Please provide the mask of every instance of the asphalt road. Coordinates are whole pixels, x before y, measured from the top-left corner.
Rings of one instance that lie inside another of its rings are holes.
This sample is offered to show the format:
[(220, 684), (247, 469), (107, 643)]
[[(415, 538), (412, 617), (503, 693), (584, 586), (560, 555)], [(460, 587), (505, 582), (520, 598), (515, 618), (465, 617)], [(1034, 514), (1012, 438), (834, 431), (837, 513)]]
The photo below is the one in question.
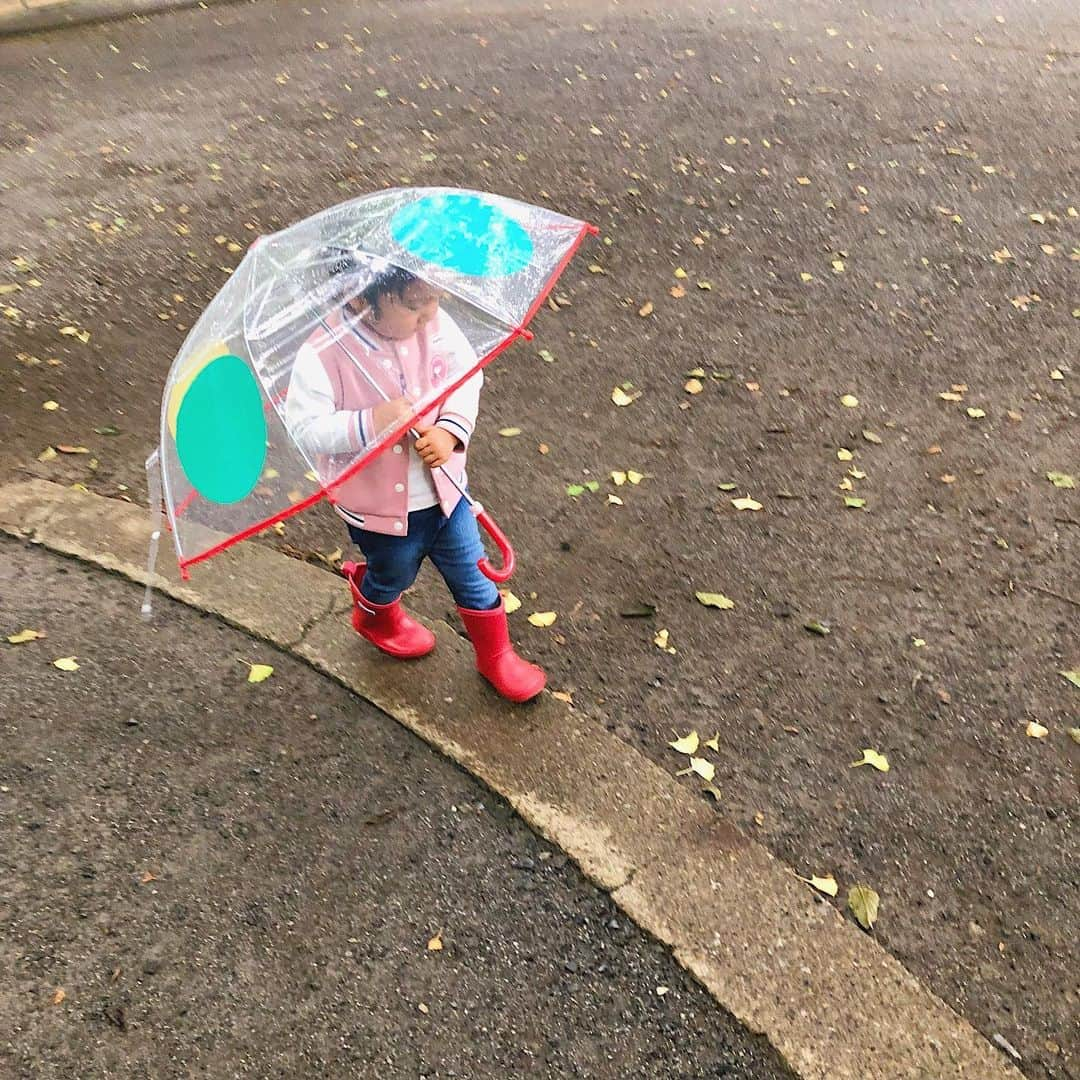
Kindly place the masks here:
[[(0, 543), (0, 863), (0, 1032), (0, 1073), (25, 1078), (132, 1076), (634, 1077), (781, 1080), (790, 1075), (769, 1047), (739, 1028), (660, 946), (643, 935), (565, 859), (529, 831), (504, 804), (374, 708), (304, 665), (216, 621), (160, 597), (152, 625), (138, 618), (141, 591), (102, 572), (5, 540)], [(17, 646), (1, 640), (27, 627), (47, 636)], [(252, 662), (274, 666), (267, 682), (246, 682)], [(61, 672), (52, 661), (74, 656), (78, 670)]]
[[(604, 231), (563, 276), (564, 307), (539, 314), (534, 348), (517, 347), (493, 366), (471, 461), (473, 485), (518, 543), (518, 594), (560, 617), (549, 632), (516, 621), (514, 631), (581, 711), (674, 770), (668, 739), (691, 728), (720, 736), (716, 778), (724, 813), (801, 872), (872, 884), (883, 897), (877, 938), (987, 1037), (1005, 1036), (1038, 1080), (1076, 1075), (1076, 742), (1076, 690), (1058, 672), (1080, 668), (1075, 578), (1080, 532), (1076, 490), (1050, 484), (1049, 472), (1080, 473), (1075, 363), (1080, 287), (1076, 144), (1080, 19), (1071, 0), (806, 2), (637, 4), (327, 4), (237, 3), (0, 42), (0, 97), (17, 103), (0, 128), (0, 244), (19, 264), (4, 268), (0, 346), (0, 476), (38, 475), (142, 502), (142, 461), (154, 444), (160, 385), (184, 334), (254, 237), (351, 195), (390, 184), (443, 183), (493, 189), (594, 220)], [(312, 512), (265, 540), (302, 555), (345, 546), (333, 515)], [(430, 575), (409, 599), (425, 615), (446, 616), (449, 600)], [(610, 470), (632, 468), (648, 479), (606, 503)], [(889, 774), (849, 768), (865, 746), (888, 754)], [(611, 405), (610, 388), (627, 380), (644, 392), (630, 409)], [(730, 612), (701, 608), (694, 590), (721, 591), (737, 602)], [(568, 483), (602, 480), (597, 497), (568, 498)], [(658, 607), (653, 620), (620, 616), (644, 600)], [(763, 512), (737, 512), (730, 499), (750, 493)], [(705, 391), (686, 394), (687, 372), (702, 368)], [(675, 655), (653, 644), (667, 628)]]

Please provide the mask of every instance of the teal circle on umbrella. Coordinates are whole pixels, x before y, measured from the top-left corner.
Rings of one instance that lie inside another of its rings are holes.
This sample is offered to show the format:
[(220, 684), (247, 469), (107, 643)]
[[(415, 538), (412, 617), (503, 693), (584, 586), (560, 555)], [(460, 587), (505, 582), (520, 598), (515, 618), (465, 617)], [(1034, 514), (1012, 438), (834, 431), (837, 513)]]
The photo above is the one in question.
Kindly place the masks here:
[(474, 277), (508, 277), (528, 266), (533, 253), (533, 241), (524, 227), (492, 202), (477, 195), (464, 193), (442, 193), (422, 197), (395, 212), (390, 221), (390, 230), (395, 241), (411, 254), (429, 263)]
[(187, 390), (179, 407), (176, 425), (176, 449), (183, 471), (194, 488), (207, 500), (223, 505), (241, 501), (254, 489), (261, 475), (266, 455), (267, 428), (259, 385), (247, 364), (238, 356), (227, 354), (215, 358), (202, 369)]

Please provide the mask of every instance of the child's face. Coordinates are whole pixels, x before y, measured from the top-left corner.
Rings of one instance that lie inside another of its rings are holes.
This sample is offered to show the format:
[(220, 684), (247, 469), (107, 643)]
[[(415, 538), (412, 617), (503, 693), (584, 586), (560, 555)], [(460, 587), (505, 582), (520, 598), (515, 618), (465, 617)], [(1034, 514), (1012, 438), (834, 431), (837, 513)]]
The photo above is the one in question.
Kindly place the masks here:
[(367, 322), (383, 337), (397, 340), (412, 337), (437, 314), (440, 300), (446, 294), (421, 280), (414, 280), (407, 285), (400, 296), (392, 292), (381, 294), (376, 306), (365, 315)]

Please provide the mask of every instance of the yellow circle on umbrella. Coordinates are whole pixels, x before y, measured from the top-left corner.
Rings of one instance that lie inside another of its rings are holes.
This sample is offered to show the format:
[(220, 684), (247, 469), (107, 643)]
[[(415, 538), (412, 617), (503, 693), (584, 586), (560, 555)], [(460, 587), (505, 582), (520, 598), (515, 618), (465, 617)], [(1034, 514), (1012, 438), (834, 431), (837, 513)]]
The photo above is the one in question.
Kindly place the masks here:
[(185, 396), (196, 378), (207, 365), (219, 356), (229, 353), (229, 349), (223, 341), (216, 341), (194, 351), (185, 362), (179, 375), (170, 392), (166, 414), (169, 431), (175, 442), (177, 433), (177, 419)]

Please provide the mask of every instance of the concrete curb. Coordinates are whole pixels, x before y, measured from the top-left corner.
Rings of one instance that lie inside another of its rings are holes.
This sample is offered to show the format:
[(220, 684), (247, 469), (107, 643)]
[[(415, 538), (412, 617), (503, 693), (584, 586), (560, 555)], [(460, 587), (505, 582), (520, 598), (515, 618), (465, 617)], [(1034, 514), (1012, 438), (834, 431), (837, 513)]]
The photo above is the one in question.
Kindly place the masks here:
[(206, 6), (216, 0), (0, 0), (0, 37), (17, 34), (73, 26), (86, 22), (110, 20), (130, 16), (145, 16), (168, 10), (196, 6)]
[[(154, 580), (161, 591), (305, 658), (314, 667), (365, 697), (502, 795), (532, 828), (563, 849), (643, 930), (669, 945), (677, 958), (727, 1010), (754, 1032), (763, 1033), (805, 1080), (1021, 1080), (1021, 1075), (970, 1026), (873, 941), (796, 880), (790, 870), (632, 748), (547, 695), (527, 708), (509, 708), (486, 689), (471, 668), (470, 647), (445, 622), (432, 625), (440, 643), (435, 653), (402, 673), (402, 666), (359, 644), (342, 613), (350, 606), (344, 587), (323, 571), (254, 545), (239, 545), (197, 571), (189, 583), (180, 583), (174, 570)], [(137, 507), (36, 480), (0, 487), (0, 530), (143, 582), (149, 515)]]

